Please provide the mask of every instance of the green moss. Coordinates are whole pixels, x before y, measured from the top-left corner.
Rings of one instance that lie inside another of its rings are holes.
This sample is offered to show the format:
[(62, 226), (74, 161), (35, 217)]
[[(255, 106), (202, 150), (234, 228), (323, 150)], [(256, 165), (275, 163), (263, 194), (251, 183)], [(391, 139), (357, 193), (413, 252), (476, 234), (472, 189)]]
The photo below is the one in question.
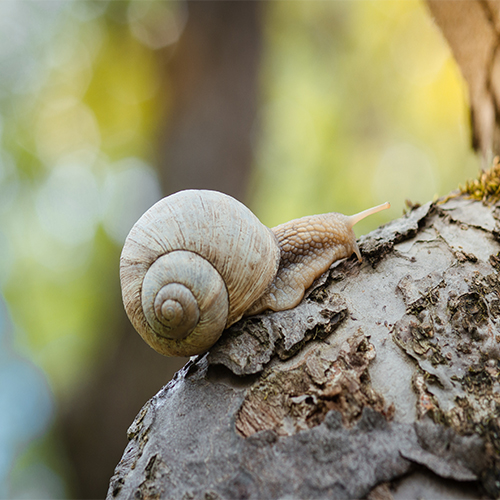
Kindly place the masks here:
[(477, 179), (466, 181), (465, 187), (459, 186), (460, 194), (467, 196), (469, 198), (481, 201), (485, 204), (494, 204), (500, 200), (500, 158), (495, 156), (492, 167), (488, 170), (482, 171)]

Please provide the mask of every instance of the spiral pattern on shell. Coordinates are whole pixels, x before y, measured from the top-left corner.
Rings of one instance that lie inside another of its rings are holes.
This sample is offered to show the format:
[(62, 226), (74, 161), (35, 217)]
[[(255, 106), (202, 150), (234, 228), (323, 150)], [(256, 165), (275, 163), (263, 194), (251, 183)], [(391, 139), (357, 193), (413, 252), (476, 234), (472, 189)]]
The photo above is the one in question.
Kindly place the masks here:
[(131, 322), (146, 342), (160, 353), (173, 356), (188, 356), (204, 352), (216, 342), (224, 329), (239, 320), (252, 303), (259, 298), (274, 278), (278, 269), (280, 253), (275, 236), (248, 208), (230, 196), (215, 191), (199, 190), (189, 190), (179, 192), (159, 201), (138, 220), (127, 237), (120, 260), (120, 275), (124, 305)]

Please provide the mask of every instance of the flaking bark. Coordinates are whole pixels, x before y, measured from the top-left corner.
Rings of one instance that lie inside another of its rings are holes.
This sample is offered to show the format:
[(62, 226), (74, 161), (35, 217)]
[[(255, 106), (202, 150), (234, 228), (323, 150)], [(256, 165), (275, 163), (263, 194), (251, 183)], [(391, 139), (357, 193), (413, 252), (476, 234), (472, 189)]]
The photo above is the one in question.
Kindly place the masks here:
[(360, 266), (354, 257), (335, 263), (308, 291), (304, 300), (293, 310), (250, 317), (231, 327), (209, 353), (192, 359), (142, 410), (129, 430), (129, 442), (109, 486), (108, 499), (150, 498), (173, 499), (231, 499), (360, 498), (379, 499), (427, 497), (474, 498), (500, 496), (500, 239), (500, 212), (479, 202), (457, 197), (441, 205), (427, 203), (359, 240), (364, 260)]

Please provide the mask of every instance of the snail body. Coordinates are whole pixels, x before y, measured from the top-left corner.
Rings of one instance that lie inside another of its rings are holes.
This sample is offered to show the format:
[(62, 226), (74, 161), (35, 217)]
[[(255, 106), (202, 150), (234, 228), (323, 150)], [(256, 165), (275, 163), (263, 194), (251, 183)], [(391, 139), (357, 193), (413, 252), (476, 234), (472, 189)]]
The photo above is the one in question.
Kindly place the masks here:
[(124, 305), (132, 324), (148, 344), (162, 354), (170, 356), (189, 356), (205, 352), (215, 343), (225, 329), (245, 315), (257, 314), (267, 309), (276, 311), (293, 308), (300, 302), (306, 289), (335, 261), (355, 253), (361, 262), (361, 257), (352, 227), (356, 222), (369, 215), (389, 207), (387, 203), (350, 217), (335, 213), (312, 216), (294, 220), (271, 229), (262, 224), (250, 210), (232, 197), (215, 191), (199, 190), (186, 190), (162, 199), (147, 211), (136, 223), (127, 237), (120, 260), (120, 275)]

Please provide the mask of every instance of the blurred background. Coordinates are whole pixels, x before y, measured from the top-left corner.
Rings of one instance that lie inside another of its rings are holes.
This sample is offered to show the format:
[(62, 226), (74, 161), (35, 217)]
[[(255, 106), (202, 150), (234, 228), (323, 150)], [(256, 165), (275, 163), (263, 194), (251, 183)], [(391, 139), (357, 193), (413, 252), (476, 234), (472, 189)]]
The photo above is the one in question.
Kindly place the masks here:
[(269, 227), (308, 214), (335, 211), (350, 214), (389, 200), (393, 207), (356, 225), (358, 236), (403, 213), (405, 199), (421, 203), (445, 194), (477, 173), (480, 161), (471, 153), (466, 89), (451, 54), (422, 1), (373, 0), (318, 2), (245, 2), (1, 0), (0, 13), (0, 498), (104, 498), (111, 475), (126, 446), (126, 431), (143, 404), (159, 390), (186, 361), (164, 358), (150, 349), (131, 328), (122, 308), (118, 274), (119, 252), (130, 227), (143, 212), (164, 195), (188, 187), (221, 189), (246, 203)]

